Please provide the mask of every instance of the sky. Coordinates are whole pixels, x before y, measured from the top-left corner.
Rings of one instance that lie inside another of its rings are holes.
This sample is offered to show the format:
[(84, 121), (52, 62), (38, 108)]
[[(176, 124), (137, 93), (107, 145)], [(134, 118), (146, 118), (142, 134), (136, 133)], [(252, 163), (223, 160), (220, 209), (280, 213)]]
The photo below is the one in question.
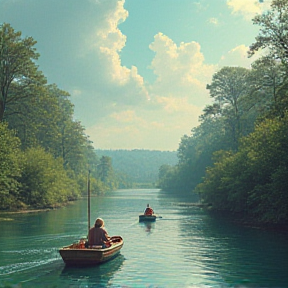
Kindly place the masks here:
[(259, 55), (249, 58), (246, 53), (258, 34), (259, 28), (252, 23), (252, 17), (270, 7), (271, 0), (42, 0), (0, 0), (0, 23), (9, 23), (17, 31), (21, 31), (23, 37), (30, 36), (37, 41), (36, 48), (40, 55), (37, 63), (50, 84), (54, 83), (61, 89), (69, 92), (71, 101), (74, 105), (75, 119), (81, 122), (95, 149), (140, 149), (176, 151), (184, 135), (190, 136), (193, 128), (199, 125), (198, 120), (204, 107), (213, 103), (205, 86), (211, 83), (213, 74), (225, 66), (239, 66), (249, 68)]

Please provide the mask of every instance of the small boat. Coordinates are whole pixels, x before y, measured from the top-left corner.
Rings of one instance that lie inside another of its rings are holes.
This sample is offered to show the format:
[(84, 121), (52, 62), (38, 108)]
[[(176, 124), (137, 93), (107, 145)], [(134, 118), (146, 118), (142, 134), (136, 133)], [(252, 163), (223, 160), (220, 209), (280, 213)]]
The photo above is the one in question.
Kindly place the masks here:
[[(110, 239), (111, 246), (107, 248), (102, 248), (102, 246), (94, 246), (86, 248), (85, 245), (85, 240), (87, 239), (82, 239), (77, 243), (72, 244), (68, 246), (63, 247), (58, 250), (63, 260), (67, 266), (77, 266), (79, 267), (93, 265), (97, 265), (108, 261), (114, 258), (119, 254), (124, 242), (121, 236), (111, 236)], [(89, 169), (88, 178), (88, 198), (87, 196), (88, 202), (88, 233), (89, 235), (90, 223), (90, 171)]]
[(121, 236), (114, 236), (110, 238), (111, 242), (111, 246), (107, 248), (103, 248), (100, 246), (93, 246), (85, 249), (85, 241), (81, 240), (77, 243), (59, 249), (59, 252), (63, 260), (67, 266), (76, 266), (80, 267), (96, 265), (106, 262), (114, 258), (119, 254), (124, 242)]
[(139, 222), (145, 222), (143, 221), (151, 222), (155, 221), (157, 217), (155, 214), (149, 215), (148, 215), (143, 214), (139, 215)]

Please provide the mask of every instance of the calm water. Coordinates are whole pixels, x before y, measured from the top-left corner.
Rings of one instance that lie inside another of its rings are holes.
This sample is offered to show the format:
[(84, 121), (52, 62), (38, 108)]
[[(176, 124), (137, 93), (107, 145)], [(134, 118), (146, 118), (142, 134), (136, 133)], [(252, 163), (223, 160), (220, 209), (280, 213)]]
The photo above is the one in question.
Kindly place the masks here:
[[(224, 220), (214, 219), (199, 208), (184, 204), (184, 200), (180, 200), (166, 195), (158, 190), (119, 190), (104, 197), (91, 199), (91, 224), (99, 216), (105, 220), (106, 227), (110, 235), (121, 235), (125, 242), (120, 255), (113, 260), (97, 267), (85, 268), (66, 268), (58, 252), (58, 248), (76, 241), (87, 234), (87, 203), (85, 199), (62, 209), (34, 214), (0, 214), (0, 287), (61, 287), (163, 287), (288, 287), (288, 236), (280, 233), (236, 226)], [(139, 223), (138, 216), (144, 209), (148, 202), (162, 218), (151, 224)]]

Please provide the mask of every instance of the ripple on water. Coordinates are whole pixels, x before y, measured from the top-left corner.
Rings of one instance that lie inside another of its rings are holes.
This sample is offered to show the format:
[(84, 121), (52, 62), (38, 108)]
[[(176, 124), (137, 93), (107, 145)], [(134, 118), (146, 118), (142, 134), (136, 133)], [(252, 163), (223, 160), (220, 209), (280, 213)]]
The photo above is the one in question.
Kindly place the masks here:
[[(236, 228), (230, 225), (223, 225), (199, 209), (189, 205), (177, 204), (176, 200), (165, 196), (161, 196), (161, 203), (157, 201), (156, 196), (152, 192), (118, 191), (115, 196), (91, 199), (93, 209), (91, 217), (92, 222), (99, 214), (104, 218), (109, 232), (113, 235), (121, 235), (125, 242), (120, 254), (116, 259), (101, 266), (87, 269), (66, 269), (64, 264), (58, 252), (58, 248), (78, 240), (81, 235), (86, 233), (86, 203), (80, 201), (73, 206), (43, 214), (41, 221), (41, 232), (34, 227), (41, 220), (30, 215), (24, 230), (22, 221), (17, 227), (17, 220), (13, 229), (7, 225), (8, 221), (1, 222), (1, 229), (4, 233), (0, 237), (0, 257), (4, 256), (4, 261), (0, 260), (0, 279), (14, 279), (9, 283), (16, 284), (21, 283), (21, 287), (49, 287), (74, 288), (78, 287), (145, 288), (231, 288), (288, 287), (285, 283), (287, 276), (284, 272), (287, 258), (287, 240), (259, 231), (254, 233), (245, 228)], [(146, 224), (138, 222), (138, 216), (147, 203), (151, 203), (163, 218), (157, 219), (155, 223)], [(31, 221), (34, 226), (33, 231), (28, 230)], [(276, 285), (271, 281), (277, 281)]]
[(53, 262), (56, 260), (58, 260), (58, 258), (47, 258), (45, 259), (34, 261), (21, 262), (8, 265), (0, 267), (0, 275), (6, 275), (16, 273), (27, 270)]

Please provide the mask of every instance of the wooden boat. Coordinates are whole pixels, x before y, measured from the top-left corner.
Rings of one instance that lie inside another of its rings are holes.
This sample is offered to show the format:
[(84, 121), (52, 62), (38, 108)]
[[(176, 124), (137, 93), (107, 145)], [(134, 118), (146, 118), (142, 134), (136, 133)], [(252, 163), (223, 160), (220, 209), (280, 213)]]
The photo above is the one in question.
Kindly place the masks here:
[[(124, 242), (121, 236), (114, 236), (110, 238), (111, 246), (107, 248), (103, 248), (100, 246), (94, 246), (85, 248), (85, 239), (82, 239), (77, 243), (66, 246), (59, 249), (59, 252), (62, 258), (66, 265), (71, 266), (80, 266), (97, 265), (108, 261), (116, 257), (119, 253), (124, 243)], [(90, 170), (88, 176), (88, 198), (87, 196), (88, 202), (88, 235), (90, 228)]]
[(85, 243), (82, 239), (77, 243), (59, 249), (59, 252), (63, 260), (67, 266), (76, 266), (81, 267), (86, 266), (97, 265), (108, 261), (114, 258), (119, 254), (124, 242), (121, 236), (114, 236), (110, 238), (111, 242), (111, 246), (107, 248), (103, 248), (100, 246), (93, 246), (89, 248), (85, 248)]
[(148, 215), (143, 214), (139, 215), (139, 222), (143, 222), (145, 221), (150, 222), (154, 222), (156, 220), (157, 216), (155, 214), (151, 215)]

